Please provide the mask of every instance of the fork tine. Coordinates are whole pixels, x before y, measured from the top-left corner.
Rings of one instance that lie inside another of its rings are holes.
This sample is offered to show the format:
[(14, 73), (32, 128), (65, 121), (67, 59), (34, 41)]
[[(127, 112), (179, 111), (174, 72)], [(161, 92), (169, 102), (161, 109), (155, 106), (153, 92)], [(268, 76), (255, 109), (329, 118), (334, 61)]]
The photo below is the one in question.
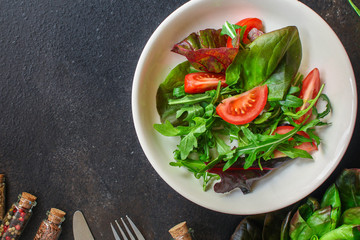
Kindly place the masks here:
[(113, 223), (110, 223), (113, 234), (115, 238), (115, 240), (121, 240), (115, 229), (112, 224)]
[(117, 220), (115, 220), (116, 223), (119, 229), (121, 234), (124, 239), (124, 240), (128, 240), (128, 239), (121, 228)]
[(131, 240), (136, 240), (127, 226), (124, 221), (122, 217), (121, 220), (123, 224), (124, 225), (127, 232)]
[(134, 231), (135, 235), (137, 236), (138, 240), (145, 240), (145, 239), (142, 235), (141, 233), (136, 226), (128, 216), (126, 214), (126, 217), (129, 222), (131, 226)]

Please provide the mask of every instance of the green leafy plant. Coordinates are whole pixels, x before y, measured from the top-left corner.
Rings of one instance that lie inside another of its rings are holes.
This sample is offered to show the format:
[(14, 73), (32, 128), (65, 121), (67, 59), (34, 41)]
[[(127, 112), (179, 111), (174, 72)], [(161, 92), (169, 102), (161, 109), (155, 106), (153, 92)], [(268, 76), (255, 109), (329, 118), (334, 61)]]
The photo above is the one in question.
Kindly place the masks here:
[[(263, 240), (275, 239), (286, 240), (355, 240), (360, 239), (360, 169), (345, 169), (337, 179), (336, 182), (329, 187), (324, 194), (320, 202), (312, 197), (308, 197), (305, 201), (281, 210), (266, 214), (246, 217), (238, 226), (230, 240), (254, 240), (256, 239)], [(272, 222), (267, 219), (277, 219)], [(268, 229), (272, 229), (271, 235)]]

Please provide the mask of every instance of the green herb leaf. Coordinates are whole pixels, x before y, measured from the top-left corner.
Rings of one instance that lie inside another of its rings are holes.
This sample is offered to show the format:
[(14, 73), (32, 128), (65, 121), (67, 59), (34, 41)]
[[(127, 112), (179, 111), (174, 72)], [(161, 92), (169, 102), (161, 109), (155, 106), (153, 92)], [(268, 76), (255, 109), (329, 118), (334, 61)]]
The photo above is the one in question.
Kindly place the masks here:
[(171, 121), (166, 120), (165, 123), (161, 124), (154, 124), (154, 128), (160, 133), (165, 136), (179, 136), (181, 133), (181, 131), (180, 131), (169, 122)]
[(236, 34), (236, 29), (240, 29), (241, 27), (237, 25), (229, 23), (227, 20), (224, 25), (222, 27), (221, 35), (227, 35), (231, 38), (234, 39), (236, 37), (237, 33)]
[(354, 9), (359, 16), (360, 16), (360, 9), (354, 4), (352, 0), (348, 0), (353, 9)]
[(279, 101), (279, 103), (283, 106), (290, 107), (294, 108), (301, 107), (303, 103), (303, 100), (293, 95), (287, 95), (285, 100), (283, 101)]

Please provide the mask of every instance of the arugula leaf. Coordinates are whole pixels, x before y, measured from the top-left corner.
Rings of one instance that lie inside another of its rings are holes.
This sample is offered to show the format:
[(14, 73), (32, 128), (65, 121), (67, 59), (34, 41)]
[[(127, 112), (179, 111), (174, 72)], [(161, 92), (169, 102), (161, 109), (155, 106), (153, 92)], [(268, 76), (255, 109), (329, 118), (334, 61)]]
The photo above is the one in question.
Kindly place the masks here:
[[(285, 134), (281, 135), (276, 135), (266, 136), (262, 136), (263, 141), (259, 142), (254, 140), (255, 136), (259, 137), (258, 135), (248, 134), (252, 142), (247, 145), (237, 148), (228, 154), (228, 160), (224, 156), (220, 156), (213, 160), (200, 170), (201, 173), (213, 167), (221, 161), (226, 159), (226, 162), (224, 166), (223, 171), (225, 171), (233, 165), (237, 161), (240, 156), (245, 155), (244, 162), (244, 169), (248, 169), (254, 162), (257, 158), (257, 156), (262, 156), (264, 151), (266, 151), (269, 149), (274, 150), (282, 143), (286, 141), (290, 138), (297, 133), (301, 126), (302, 125), (298, 125), (292, 130)], [(245, 131), (246, 133), (250, 133), (246, 130)]]
[(348, 0), (353, 9), (354, 9), (359, 16), (360, 16), (360, 9), (354, 4), (352, 0)]
[(227, 35), (233, 39), (236, 37), (237, 33), (236, 34), (236, 29), (240, 29), (241, 27), (235, 24), (232, 24), (227, 21), (226, 21), (224, 25), (222, 26), (221, 35)]
[(204, 118), (196, 117), (194, 119), (195, 125), (187, 127), (190, 129), (190, 130), (188, 134), (183, 137), (182, 138), (178, 147), (180, 151), (182, 160), (186, 159), (189, 154), (193, 149), (195, 147), (197, 147), (198, 143), (197, 137), (203, 133), (207, 130), (206, 125), (206, 121)]
[(289, 107), (295, 108), (300, 107), (303, 105), (303, 100), (293, 95), (287, 95), (285, 100), (283, 101), (279, 101), (280, 105), (284, 106)]
[[(321, 93), (320, 98), (327, 102), (326, 107), (326, 109), (321, 113), (317, 113), (317, 117), (320, 118), (324, 118), (326, 116), (332, 111), (332, 107), (329, 99), (327, 95), (326, 94), (322, 94)], [(315, 107), (314, 109), (316, 109)]]
[(165, 136), (179, 136), (181, 133), (181, 131), (172, 125), (169, 120), (166, 120), (165, 123), (161, 124), (154, 124), (154, 128), (160, 133)]
[(188, 121), (189, 122), (197, 116), (202, 116), (204, 113), (204, 109), (200, 105), (196, 104), (189, 106), (181, 108), (181, 109), (176, 112), (176, 118), (180, 118), (184, 113), (187, 113), (186, 118), (185, 116), (184, 121)]
[(284, 111), (284, 114), (291, 117), (295, 119), (297, 119), (304, 115), (310, 110), (313, 108), (320, 96), (323, 89), (325, 85), (326, 84), (322, 84), (322, 86), (320, 88), (319, 92), (315, 98), (311, 100), (308, 100), (309, 106), (305, 109), (299, 111), (295, 113), (291, 111), (287, 110)]

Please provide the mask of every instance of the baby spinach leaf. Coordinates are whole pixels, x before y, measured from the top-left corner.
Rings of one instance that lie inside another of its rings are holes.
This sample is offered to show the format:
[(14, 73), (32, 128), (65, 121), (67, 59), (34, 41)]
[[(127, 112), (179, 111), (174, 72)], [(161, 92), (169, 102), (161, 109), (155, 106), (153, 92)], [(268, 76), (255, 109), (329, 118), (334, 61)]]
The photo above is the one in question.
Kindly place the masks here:
[[(293, 26), (289, 26), (275, 31), (264, 34), (259, 37), (250, 44), (243, 50), (238, 52), (233, 62), (226, 71), (226, 81), (228, 85), (232, 85), (238, 83), (246, 90), (251, 89), (265, 82), (274, 72), (278, 68), (279, 64), (283, 67), (278, 69), (278, 74), (287, 77), (273, 77), (285, 82), (286, 88), (290, 87), (291, 80), (295, 75), (300, 64), (301, 56), (301, 44), (297, 28)], [(283, 60), (282, 64), (279, 63)]]
[(186, 74), (190, 73), (190, 63), (186, 61), (177, 65), (175, 68), (173, 68), (166, 78), (163, 83), (161, 83), (158, 89), (156, 96), (156, 104), (157, 110), (159, 114), (161, 122), (168, 120), (173, 124), (177, 125), (181, 124), (181, 120), (180, 120), (175, 117), (177, 111), (182, 107), (180, 106), (171, 106), (168, 104), (168, 100), (173, 98), (173, 89), (180, 86), (184, 84), (184, 79)]
[(360, 169), (345, 169), (341, 174), (337, 180), (336, 185), (339, 191), (343, 209), (344, 210), (354, 207), (360, 207)]

